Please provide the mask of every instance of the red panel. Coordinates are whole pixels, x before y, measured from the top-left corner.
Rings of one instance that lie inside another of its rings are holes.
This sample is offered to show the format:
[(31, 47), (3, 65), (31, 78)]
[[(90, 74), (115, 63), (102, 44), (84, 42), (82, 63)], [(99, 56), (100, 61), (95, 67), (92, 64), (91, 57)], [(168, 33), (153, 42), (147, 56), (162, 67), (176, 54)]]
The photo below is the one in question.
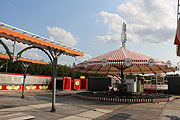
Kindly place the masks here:
[(63, 80), (63, 90), (71, 90), (71, 77), (64, 77)]
[(79, 90), (81, 89), (81, 80), (79, 79), (74, 79), (74, 89)]
[[(9, 75), (15, 75), (24, 76), (24, 74), (11, 73), (0, 73), (0, 74)], [(51, 76), (47, 76), (39, 75), (26, 75), (28, 76), (41, 77), (46, 77), (51, 78)]]
[(81, 79), (81, 89), (86, 89), (86, 79)]
[(157, 90), (155, 89), (144, 89), (144, 93), (152, 93), (156, 94), (157, 92)]
[(86, 79), (86, 91), (88, 88), (88, 79)]
[(25, 85), (25, 90), (49, 90), (50, 89), (50, 85)]
[(21, 90), (21, 85), (0, 85), (0, 90)]
[(71, 82), (71, 90), (74, 90), (74, 79), (72, 79)]
[[(50, 89), (50, 85), (25, 85), (25, 90), (49, 90)], [(22, 90), (22, 85), (0, 85), (0, 90), (10, 90), (8, 91), (13, 90)]]

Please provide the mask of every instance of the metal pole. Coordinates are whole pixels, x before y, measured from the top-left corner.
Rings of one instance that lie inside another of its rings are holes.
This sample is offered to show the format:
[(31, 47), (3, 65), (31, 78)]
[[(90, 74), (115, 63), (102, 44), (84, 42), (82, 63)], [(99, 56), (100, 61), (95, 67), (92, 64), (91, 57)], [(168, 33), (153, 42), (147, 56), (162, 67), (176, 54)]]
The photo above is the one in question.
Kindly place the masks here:
[(52, 105), (51, 112), (55, 112), (56, 111), (55, 106), (56, 90), (56, 84), (57, 70), (57, 62), (58, 58), (56, 50), (54, 53), (53, 64), (53, 84), (52, 88), (53, 86), (52, 95)]
[(13, 64), (15, 60), (15, 54), (14, 56), (15, 52), (16, 42), (16, 38), (15, 38), (13, 46), (13, 62), (12, 60)]
[(6, 66), (6, 74), (8, 71), (8, 61), (7, 59)]
[(123, 70), (123, 65), (121, 65), (121, 77), (122, 81), (124, 81), (124, 77)]
[[(0, 65), (0, 69), (4, 66)], [(2, 63), (1, 59), (0, 62)]]
[(30, 64), (25, 63), (27, 64), (22, 63), (24, 67), (24, 76), (23, 83), (22, 94), (21, 98), (24, 98), (25, 88), (25, 82), (27, 71), (27, 69)]
[(155, 74), (156, 80), (156, 93), (157, 91), (157, 74)]

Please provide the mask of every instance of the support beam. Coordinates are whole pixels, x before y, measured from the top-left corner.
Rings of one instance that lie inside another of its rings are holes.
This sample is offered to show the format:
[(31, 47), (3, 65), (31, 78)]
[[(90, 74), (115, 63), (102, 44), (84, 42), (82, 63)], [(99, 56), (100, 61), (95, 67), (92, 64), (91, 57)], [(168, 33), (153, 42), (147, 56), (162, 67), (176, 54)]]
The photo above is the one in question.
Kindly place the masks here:
[(99, 69), (97, 70), (95, 74), (96, 74), (100, 71), (103, 66), (101, 65)]
[(0, 39), (0, 43), (4, 48), (6, 51), (6, 52), (8, 55), (10, 59), (11, 62), (13, 58), (12, 59), (11, 53), (7, 45)]
[(144, 75), (144, 73), (142, 69), (141, 69), (139, 65), (136, 66), (140, 69), (140, 70), (143, 75)]
[(16, 36), (15, 38), (13, 46), (12, 44), (13, 48), (13, 57), (12, 61), (14, 64), (15, 58), (15, 53), (16, 41)]
[(173, 71), (171, 72), (177, 72), (171, 68), (168, 68)]
[(52, 97), (52, 105), (51, 112), (55, 112), (56, 111), (55, 106), (56, 90), (56, 83), (57, 69), (57, 63), (58, 57), (57, 56), (57, 52), (54, 52), (55, 58), (54, 56), (53, 63), (53, 84), (52, 88), (53, 86)]
[(111, 70), (111, 66), (110, 64), (108, 70), (106, 74), (108, 75), (110, 68)]
[(28, 66), (29, 68), (30, 63), (23, 63), (22, 61), (22, 65), (24, 66), (24, 74), (23, 83), (22, 90), (22, 94), (21, 98), (23, 99), (25, 96), (24, 97), (25, 91), (25, 83), (27, 71)]
[(6, 74), (8, 71), (8, 61), (7, 59), (6, 66)]
[(130, 75), (132, 75), (132, 71), (130, 67), (129, 66)]
[[(84, 72), (87, 74), (89, 70), (91, 70), (94, 66), (90, 66), (90, 68), (86, 70), (88, 71)], [(81, 69), (80, 68), (80, 70), (81, 70)]]
[(52, 88), (53, 86), (52, 95), (52, 105), (51, 112), (55, 112), (56, 110), (55, 106), (56, 98), (56, 85), (57, 71), (57, 64), (58, 58), (61, 54), (62, 56), (63, 51), (60, 51), (58, 54), (57, 50), (55, 50), (53, 56), (54, 56), (53, 59), (53, 84)]
[(124, 65), (121, 65), (121, 78), (124, 82), (124, 76), (123, 69), (124, 71), (123, 66)]
[(156, 66), (158, 69), (159, 67), (159, 70), (163, 71), (166, 75), (167, 72), (163, 70), (160, 66)]
[(153, 68), (150, 68), (147, 64), (147, 67), (153, 72), (151, 73), (158, 74), (151, 69)]

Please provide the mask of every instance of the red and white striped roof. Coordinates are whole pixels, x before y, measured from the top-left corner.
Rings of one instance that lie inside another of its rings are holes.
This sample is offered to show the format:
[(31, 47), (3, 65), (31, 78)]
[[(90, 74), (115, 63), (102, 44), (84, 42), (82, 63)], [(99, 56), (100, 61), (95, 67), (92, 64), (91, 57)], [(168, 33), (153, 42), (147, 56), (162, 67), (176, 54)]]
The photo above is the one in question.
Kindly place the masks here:
[[(122, 48), (118, 49), (114, 51), (112, 51), (106, 54), (101, 55), (97, 57), (91, 59), (87, 61), (89, 64), (90, 65), (97, 65), (101, 64), (102, 59), (106, 59), (108, 61), (108, 65), (124, 65), (125, 60), (126, 58), (130, 58), (132, 61), (132, 65), (146, 65), (148, 64), (148, 60), (152, 58), (152, 57), (144, 55), (140, 53), (125, 49), (126, 48)], [(155, 62), (156, 63), (162, 63), (162, 61), (160, 61), (157, 59), (153, 58), (153, 59)]]
[[(124, 74), (151, 74), (173, 72), (177, 71), (177, 68), (174, 66), (172, 64), (170, 68), (167, 68), (166, 63), (155, 58), (153, 58), (149, 56), (129, 50), (128, 50), (124, 48), (121, 48), (114, 51), (99, 56), (91, 59), (87, 61), (88, 66), (86, 67), (84, 67), (84, 62), (80, 63), (75, 66), (74, 70), (83, 73), (102, 74), (120, 74), (121, 72), (121, 66), (123, 66), (123, 70)], [(132, 64), (130, 67), (126, 67), (125, 64), (125, 60), (126, 58), (130, 58), (132, 60)], [(149, 59), (153, 59), (155, 64), (152, 67), (148, 65), (148, 63)], [(101, 62), (103, 58), (107, 60), (107, 64), (106, 66), (102, 66)]]

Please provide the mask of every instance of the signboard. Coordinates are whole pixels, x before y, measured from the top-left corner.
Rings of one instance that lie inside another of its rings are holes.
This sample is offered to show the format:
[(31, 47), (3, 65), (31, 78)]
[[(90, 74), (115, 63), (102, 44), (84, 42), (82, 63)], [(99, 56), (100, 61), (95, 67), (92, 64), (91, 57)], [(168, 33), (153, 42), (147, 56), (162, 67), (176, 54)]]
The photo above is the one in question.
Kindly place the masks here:
[(81, 80), (79, 79), (74, 79), (74, 89), (76, 90), (80, 90), (81, 88)]
[(86, 61), (84, 61), (84, 68), (87, 68), (88, 66), (88, 62)]
[(80, 79), (85, 79), (85, 76), (80, 76)]
[(125, 65), (126, 67), (130, 67), (132, 64), (132, 60), (130, 58), (126, 58), (125, 61)]
[(104, 68), (104, 66), (108, 66), (106, 65), (108, 64), (106, 59), (102, 59), (101, 62), (101, 64)]
[(75, 85), (79, 85), (80, 83), (81, 82), (77, 81), (76, 80)]
[(166, 64), (167, 68), (170, 68), (171, 66), (171, 61), (169, 59)]
[(154, 60), (153, 59), (149, 59), (148, 64), (151, 68), (152, 67), (154, 66)]

